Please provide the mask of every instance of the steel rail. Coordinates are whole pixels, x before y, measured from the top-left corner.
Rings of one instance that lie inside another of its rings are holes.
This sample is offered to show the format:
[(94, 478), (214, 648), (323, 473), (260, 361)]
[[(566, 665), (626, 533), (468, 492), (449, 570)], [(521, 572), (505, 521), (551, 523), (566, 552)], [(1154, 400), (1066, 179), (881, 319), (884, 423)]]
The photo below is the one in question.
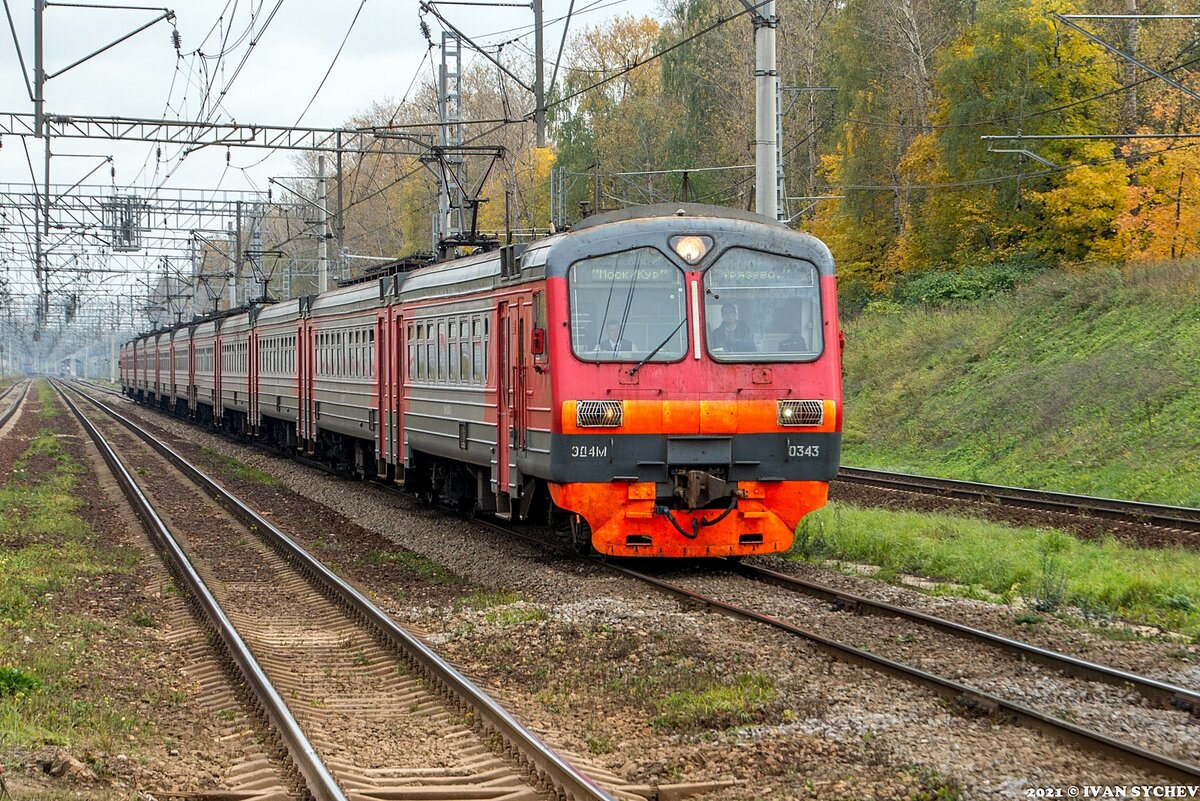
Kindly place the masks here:
[[(23, 385), (20, 396), (2, 413), (0, 413), (0, 427), (2, 427), (13, 417), (24, 401), (29, 389), (32, 384), (32, 380), (26, 380)], [(13, 384), (0, 397), (0, 401), (7, 397), (16, 389), (17, 385)]]
[(616, 801), (613, 797), (546, 745), (489, 696), (422, 642), (400, 626), (356, 589), (319, 562), (290, 537), (195, 466), (133, 422), (105, 404), (81, 392), (81, 396), (146, 442), (224, 506), (244, 524), (255, 529), (256, 533), (315, 582), (323, 587), (361, 619), (373, 625), (389, 643), (413, 660), (432, 681), (478, 715), (484, 728), (499, 735), (529, 766), (530, 772), (560, 794), (577, 801)]
[(162, 519), (103, 435), (61, 387), (55, 385), (56, 390), (91, 438), (172, 571), (182, 580), (216, 632), (287, 748), (289, 755), (304, 779), (308, 789), (318, 801), (348, 801), (346, 797), (263, 670)]
[[(823, 636), (781, 619), (706, 596), (609, 560), (590, 559), (551, 543), (550, 547), (560, 554), (588, 561), (648, 584), (666, 595), (672, 596), (689, 605), (712, 609), (735, 619), (764, 624), (809, 641), (841, 661), (875, 670), (924, 687), (971, 711), (998, 719), (1008, 717), (1028, 727), (1092, 751), (1115, 757), (1127, 764), (1145, 769), (1172, 779), (1193, 782), (1200, 777), (1200, 766), (1159, 754), (1037, 711), (1026, 706)], [(545, 540), (483, 520), (472, 521), (502, 533), (545, 546)]]
[[(970, 710), (997, 718), (1008, 716), (1024, 725), (1090, 750), (1118, 758), (1123, 762), (1173, 779), (1192, 781), (1200, 778), (1200, 766), (1193, 765), (1084, 728), (988, 693), (819, 635), (783, 620), (707, 597), (613, 562), (603, 561), (599, 565), (648, 584), (687, 603), (714, 609), (733, 618), (765, 624), (810, 641), (842, 661), (876, 670), (925, 687)], [(544, 539), (484, 520), (474, 519), (472, 523), (543, 546), (548, 544)], [(1191, 704), (1196, 694), (1183, 689), (1179, 702)], [(585, 558), (552, 545), (560, 553), (578, 558)], [(833, 592), (846, 598), (854, 598), (851, 594)], [(147, 440), (158, 449), (159, 443)]]
[(926, 494), (1066, 513), (1078, 516), (1084, 515), (1135, 523), (1200, 532), (1200, 509), (1188, 507), (1149, 503), (973, 482), (918, 475), (842, 466), (836, 480)]
[(1135, 689), (1146, 698), (1167, 707), (1174, 707), (1200, 716), (1200, 692), (1085, 660), (915, 610), (876, 600), (758, 566), (726, 560), (728, 569), (743, 576), (810, 595), (835, 604), (839, 609), (885, 617), (897, 617), (923, 624), (957, 636), (980, 641), (1075, 677)]
[(1194, 782), (1200, 778), (1200, 766), (1178, 760), (1073, 724), (1023, 705), (823, 636), (781, 619), (715, 599), (621, 565), (609, 562), (605, 565), (613, 570), (643, 582), (686, 603), (712, 609), (737, 619), (766, 624), (813, 643), (840, 660), (879, 671), (906, 681), (919, 684), (970, 710), (996, 718), (1008, 716), (1029, 727), (1092, 751), (1116, 758), (1127, 764), (1179, 781)]

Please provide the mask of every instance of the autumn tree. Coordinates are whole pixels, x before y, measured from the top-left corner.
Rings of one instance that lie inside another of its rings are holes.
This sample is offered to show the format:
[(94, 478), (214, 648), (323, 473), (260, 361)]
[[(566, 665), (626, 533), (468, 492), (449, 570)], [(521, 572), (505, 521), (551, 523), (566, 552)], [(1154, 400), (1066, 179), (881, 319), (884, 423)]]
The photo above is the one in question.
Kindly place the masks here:
[[(599, 169), (614, 178), (603, 187), (602, 206), (671, 199), (646, 175), (621, 175), (658, 170), (669, 164), (674, 131), (681, 118), (679, 101), (664, 91), (662, 61), (657, 59), (636, 67), (653, 55), (660, 39), (660, 25), (653, 18), (618, 17), (603, 25), (584, 29), (572, 42), (569, 49), (569, 61), (553, 119), (558, 151), (558, 163), (578, 175)], [(578, 189), (572, 200), (578, 202), (587, 197), (588, 186), (577, 181)]]
[[(1055, 166), (1035, 163), (1018, 153), (993, 153), (979, 137), (989, 134), (1052, 134), (1064, 131), (1083, 134), (1110, 132), (1114, 123), (1111, 104), (1102, 101), (1116, 85), (1113, 64), (1100, 47), (1080, 36), (1070, 36), (1057, 29), (1052, 13), (1075, 12), (1073, 4), (1059, 0), (993, 0), (979, 3), (977, 20), (944, 55), (938, 70), (939, 111), (936, 117), (939, 148), (947, 179), (970, 191), (978, 222), (963, 237), (928, 239), (913, 255), (934, 264), (954, 263), (979, 252), (991, 258), (1028, 249), (1053, 259), (1085, 260), (1096, 255), (1097, 246), (1114, 234), (1113, 223), (1123, 207), (1123, 177), (1111, 162), (1111, 147), (1102, 142), (1072, 139), (999, 145), (997, 149), (1028, 149)], [(931, 214), (925, 223), (934, 227), (950, 222), (943, 215), (954, 211), (926, 195)]]

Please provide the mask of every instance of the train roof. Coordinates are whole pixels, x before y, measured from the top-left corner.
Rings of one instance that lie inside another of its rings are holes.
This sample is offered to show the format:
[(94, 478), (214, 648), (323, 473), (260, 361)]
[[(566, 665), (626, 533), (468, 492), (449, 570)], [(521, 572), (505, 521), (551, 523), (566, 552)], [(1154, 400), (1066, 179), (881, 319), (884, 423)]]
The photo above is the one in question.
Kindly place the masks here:
[(563, 277), (578, 258), (646, 247), (657, 248), (682, 267), (684, 263), (673, 254), (669, 241), (675, 236), (692, 234), (709, 236), (713, 241), (712, 250), (691, 269), (707, 270), (717, 255), (732, 247), (780, 253), (811, 262), (822, 275), (833, 275), (834, 259), (825, 244), (815, 237), (789, 228), (781, 222), (750, 212), (701, 204), (658, 204), (631, 208), (594, 216), (561, 237), (544, 254), (546, 276)]
[(694, 203), (662, 203), (629, 207), (597, 214), (587, 217), (571, 229), (576, 232), (615, 222), (626, 222), (631, 220), (661, 217), (672, 217), (737, 219), (760, 224), (786, 228), (784, 223), (757, 213), (736, 208)]
[(416, 270), (404, 276), (396, 291), (398, 297), (404, 299), (429, 298), (475, 290), (485, 290), (494, 286), (501, 273), (500, 265), (501, 255), (498, 250), (443, 262)]
[[(639, 206), (593, 215), (570, 230), (510, 250), (516, 269), (504, 276), (502, 250), (481, 253), (334, 289), (328, 292), (261, 307), (255, 320), (264, 322), (291, 315), (321, 316), (376, 307), (396, 299), (409, 300), (444, 297), (491, 290), (503, 280), (515, 283), (545, 277), (564, 277), (576, 259), (600, 253), (654, 247), (676, 260), (669, 245), (672, 237), (683, 234), (707, 235), (714, 240), (713, 252), (692, 269), (707, 269), (713, 256), (731, 247), (767, 250), (804, 259), (814, 264), (822, 275), (832, 275), (835, 267), (829, 250), (818, 238), (790, 229), (783, 223), (750, 211), (702, 204), (674, 203)], [(142, 335), (140, 339), (182, 329), (217, 329), (226, 318), (248, 314), (245, 307), (212, 314)]]
[(277, 303), (264, 307), (257, 317), (256, 322), (261, 323), (269, 322), (281, 317), (286, 317), (298, 315), (300, 303), (300, 298), (293, 298), (288, 300)]
[(380, 303), (380, 289), (377, 283), (356, 284), (328, 291), (312, 298), (307, 310), (313, 316), (329, 315), (344, 311), (352, 311), (377, 307)]

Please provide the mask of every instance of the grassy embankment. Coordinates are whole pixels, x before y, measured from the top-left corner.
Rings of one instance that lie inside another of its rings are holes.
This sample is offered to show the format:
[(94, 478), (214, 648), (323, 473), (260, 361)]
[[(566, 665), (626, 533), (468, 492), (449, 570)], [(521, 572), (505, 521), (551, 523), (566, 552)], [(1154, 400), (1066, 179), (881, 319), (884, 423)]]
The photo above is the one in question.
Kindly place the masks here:
[(64, 746), (78, 754), (127, 748), (147, 726), (135, 708), (111, 695), (105, 677), (110, 674), (108, 660), (122, 656), (96, 647), (100, 643), (128, 642), (139, 638), (134, 632), (148, 621), (129, 618), (106, 619), (89, 611), (81, 590), (89, 582), (131, 573), (139, 557), (132, 550), (98, 545), (89, 524), (77, 514), (84, 504), (78, 495), (82, 467), (65, 449), (55, 430), (65, 428), (51, 390), (41, 381), (37, 395), (41, 429), (12, 466), (0, 489), (0, 754), (5, 760), (48, 746)]
[[(996, 296), (941, 306), (883, 301), (847, 323), (845, 464), (1200, 507), (1200, 268), (1191, 264), (1081, 273), (1046, 272)], [(801, 558), (836, 559), (880, 565), (886, 575), (901, 572), (923, 575), (1011, 599), (1020, 596), (1049, 612), (1068, 602), (1100, 620), (1115, 615), (1200, 636), (1200, 553), (1133, 549), (1113, 542), (1081, 542), (1059, 533), (992, 525), (970, 518), (892, 513), (834, 504), (802, 523), (795, 555)]]

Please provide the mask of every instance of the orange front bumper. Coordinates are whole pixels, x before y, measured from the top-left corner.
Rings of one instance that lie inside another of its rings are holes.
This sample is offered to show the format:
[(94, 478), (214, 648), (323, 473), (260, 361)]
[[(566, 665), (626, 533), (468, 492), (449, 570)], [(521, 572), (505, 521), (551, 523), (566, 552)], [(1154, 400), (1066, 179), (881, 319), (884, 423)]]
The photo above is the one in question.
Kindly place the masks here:
[(792, 546), (796, 526), (807, 513), (824, 505), (828, 495), (828, 484), (818, 481), (760, 482), (742, 481), (737, 484), (746, 495), (732, 512), (718, 522), (706, 525), (717, 518), (723, 510), (669, 511), (678, 528), (663, 514), (655, 513), (655, 483), (590, 483), (550, 484), (551, 497), (559, 507), (581, 515), (592, 530), (592, 545), (599, 552), (613, 556), (713, 557), (769, 553), (786, 550)]

